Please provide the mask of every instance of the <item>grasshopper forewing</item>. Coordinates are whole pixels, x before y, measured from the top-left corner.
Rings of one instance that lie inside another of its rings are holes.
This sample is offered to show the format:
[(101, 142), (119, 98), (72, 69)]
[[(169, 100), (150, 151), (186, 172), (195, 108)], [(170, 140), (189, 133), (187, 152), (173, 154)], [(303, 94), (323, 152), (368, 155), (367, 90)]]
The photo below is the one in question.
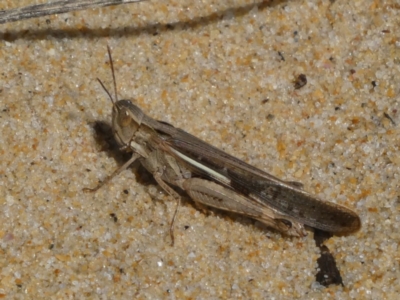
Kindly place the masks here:
[[(257, 205), (261, 208), (265, 206), (272, 208), (280, 213), (284, 216), (289, 216), (297, 222), (325, 231), (340, 234), (349, 233), (358, 230), (361, 224), (359, 217), (355, 212), (343, 206), (334, 203), (321, 200), (303, 190), (300, 183), (292, 182), (285, 182), (242, 161), (216, 148), (211, 146), (200, 140), (196, 143), (192, 135), (192, 140), (186, 138), (189, 134), (179, 129), (177, 137), (176, 135), (166, 141), (173, 153), (179, 153), (191, 158), (201, 157), (201, 164), (228, 179), (228, 183), (219, 180), (220, 175), (215, 177), (210, 174), (205, 174), (213, 179), (243, 195), (251, 202)], [(199, 174), (203, 173), (202, 168), (198, 168)]]
[[(353, 232), (359, 229), (361, 225), (360, 217), (353, 211), (343, 206), (319, 199), (303, 190), (300, 183), (283, 181), (236, 158), (212, 146), (190, 134), (167, 123), (156, 120), (148, 116), (136, 105), (129, 100), (118, 100), (114, 71), (110, 49), (108, 48), (109, 57), (114, 81), (115, 101), (99, 79), (99, 81), (113, 102), (112, 119), (112, 126), (114, 135), (121, 148), (133, 152), (132, 158), (98, 186), (96, 190), (122, 170), (126, 168), (135, 160), (139, 160), (142, 164), (154, 177), (160, 186), (169, 194), (178, 199), (178, 209), (181, 197), (172, 189), (170, 185), (176, 186), (182, 189), (196, 202), (219, 209), (234, 212), (255, 219), (288, 235), (295, 236), (306, 236), (304, 225), (336, 234), (345, 234)], [(173, 239), (171, 224), (171, 238)], [(173, 220), (177, 213), (176, 209)]]

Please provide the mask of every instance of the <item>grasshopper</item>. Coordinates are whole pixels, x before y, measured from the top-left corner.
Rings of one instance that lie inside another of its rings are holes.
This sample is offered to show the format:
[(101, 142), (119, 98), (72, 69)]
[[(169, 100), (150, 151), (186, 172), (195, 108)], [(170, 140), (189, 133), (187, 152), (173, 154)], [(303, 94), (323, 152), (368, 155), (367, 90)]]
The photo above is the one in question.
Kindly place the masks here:
[(158, 121), (148, 116), (136, 105), (129, 100), (118, 100), (114, 68), (110, 48), (108, 47), (108, 54), (114, 83), (115, 101), (100, 79), (97, 79), (108, 95), (112, 103), (112, 129), (115, 138), (122, 150), (133, 152), (132, 156), (126, 163), (107, 178), (94, 189), (84, 189), (88, 191), (95, 191), (127, 167), (137, 160), (153, 175), (155, 180), (165, 192), (177, 199), (177, 205), (171, 223), (170, 232), (172, 243), (174, 242), (173, 231), (173, 226), (181, 201), (181, 197), (171, 186), (178, 187), (187, 193), (194, 201), (203, 205), (243, 215), (259, 221), (289, 236), (307, 236), (305, 226), (318, 229), (335, 234), (346, 234), (358, 230), (361, 226), (360, 218), (355, 212), (343, 206), (319, 199), (303, 190), (302, 183), (283, 181), (236, 158), (210, 145), (196, 137), (182, 130), (162, 121)]

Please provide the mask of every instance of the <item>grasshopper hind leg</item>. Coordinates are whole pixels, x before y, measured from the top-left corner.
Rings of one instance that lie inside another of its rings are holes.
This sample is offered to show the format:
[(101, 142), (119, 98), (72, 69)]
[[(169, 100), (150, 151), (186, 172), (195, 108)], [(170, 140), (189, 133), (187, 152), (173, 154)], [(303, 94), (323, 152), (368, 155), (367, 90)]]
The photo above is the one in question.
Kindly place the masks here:
[(303, 236), (307, 235), (303, 225), (291, 219), (289, 216), (283, 215), (266, 206), (261, 204), (257, 201), (248, 198), (232, 190), (214, 182), (198, 178), (191, 178), (184, 181), (182, 185), (183, 188), (194, 201), (209, 206), (219, 209), (244, 215), (257, 220), (268, 226), (273, 228), (289, 236)]

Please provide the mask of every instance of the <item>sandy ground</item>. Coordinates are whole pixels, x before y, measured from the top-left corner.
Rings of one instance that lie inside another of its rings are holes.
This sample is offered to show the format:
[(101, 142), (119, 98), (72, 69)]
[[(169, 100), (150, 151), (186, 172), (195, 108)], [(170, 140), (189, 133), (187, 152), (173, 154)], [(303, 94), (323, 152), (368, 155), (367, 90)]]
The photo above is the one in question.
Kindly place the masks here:
[[(400, 7), (397, 1), (294, 1), (258, 2), (253, 0), (221, 1), (155, 1), (40, 18), (0, 25), (0, 267), (0, 297), (8, 299), (351, 299), (394, 299), (400, 292), (399, 248), (400, 234), (400, 209), (399, 204), (400, 154)], [(353, 235), (330, 238), (328, 245), (342, 274), (344, 285), (325, 288), (315, 281), (318, 253), (311, 231), (306, 238), (288, 238), (249, 219), (218, 212), (204, 213), (185, 197), (176, 223), (174, 248), (170, 246), (169, 227), (176, 203), (134, 165), (94, 194), (84, 194), (81, 189), (94, 186), (121, 165), (126, 157), (119, 153), (109, 136), (111, 103), (95, 78), (100, 77), (108, 88), (113, 88), (106, 48), (108, 44), (112, 49), (120, 99), (133, 99), (152, 117), (169, 122), (246, 161), (280, 178), (303, 182), (306, 190), (320, 197), (353, 208), (362, 218), (362, 229)], [(33, 4), (33, 0), (0, 0), (0, 9)], [(307, 84), (298, 90), (293, 87), (299, 74), (306, 74)]]

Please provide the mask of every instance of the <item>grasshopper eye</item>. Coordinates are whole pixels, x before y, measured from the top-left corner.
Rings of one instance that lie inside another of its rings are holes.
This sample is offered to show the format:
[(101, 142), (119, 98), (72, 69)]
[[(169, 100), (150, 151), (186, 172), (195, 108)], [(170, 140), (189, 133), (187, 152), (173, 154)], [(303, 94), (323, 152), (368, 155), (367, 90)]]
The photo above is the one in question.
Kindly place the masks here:
[(122, 127), (125, 127), (130, 126), (133, 120), (129, 113), (126, 109), (123, 109), (119, 117), (119, 122)]

